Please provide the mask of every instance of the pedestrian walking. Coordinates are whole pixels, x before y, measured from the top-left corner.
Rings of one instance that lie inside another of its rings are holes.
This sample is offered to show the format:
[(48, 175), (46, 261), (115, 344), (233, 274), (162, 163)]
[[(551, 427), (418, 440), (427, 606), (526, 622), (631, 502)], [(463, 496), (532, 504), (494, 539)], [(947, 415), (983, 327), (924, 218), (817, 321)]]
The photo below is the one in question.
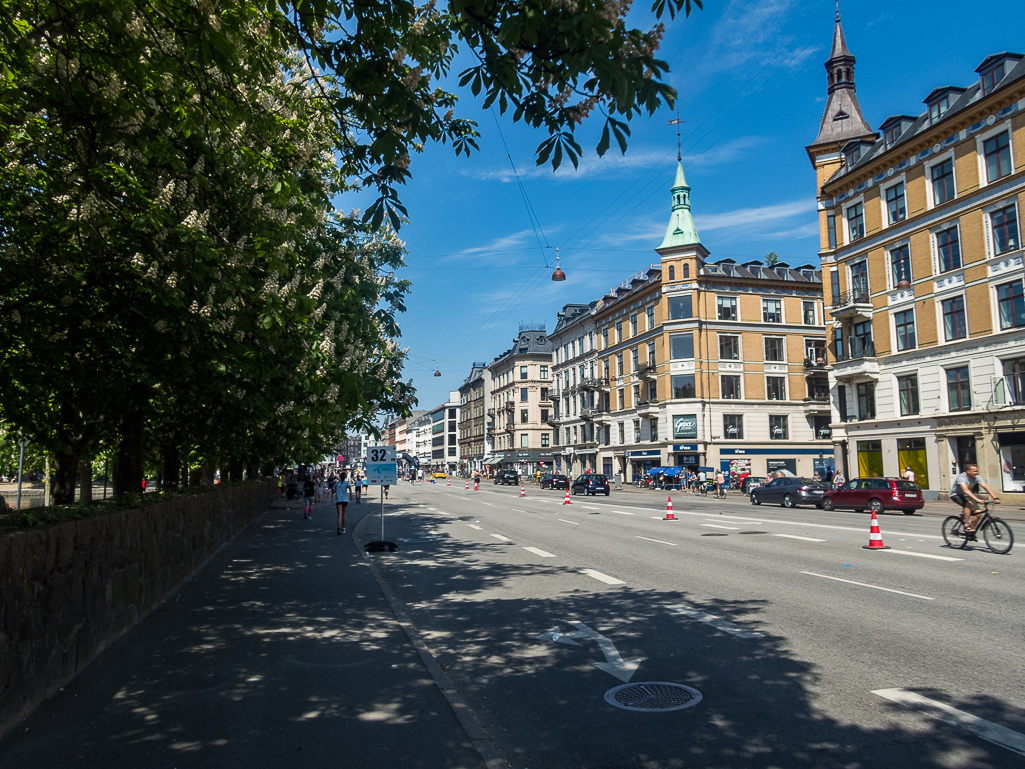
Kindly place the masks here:
[(305, 476), (303, 481), (304, 503), (304, 519), (312, 519), (312, 514), (313, 504), (316, 488), (314, 481), (309, 476)]
[(841, 470), (837, 470), (834, 476), (833, 481), (833, 488), (839, 488), (844, 484), (846, 480), (844, 474)]
[(357, 504), (361, 504), (362, 484), (360, 477), (360, 475), (358, 472), (354, 474), (354, 480), (355, 502)]
[(349, 494), (351, 489), (351, 485), (347, 478), (341, 477), (335, 484), (335, 499), (337, 515), (336, 532), (339, 536), (346, 531), (346, 508), (350, 500)]

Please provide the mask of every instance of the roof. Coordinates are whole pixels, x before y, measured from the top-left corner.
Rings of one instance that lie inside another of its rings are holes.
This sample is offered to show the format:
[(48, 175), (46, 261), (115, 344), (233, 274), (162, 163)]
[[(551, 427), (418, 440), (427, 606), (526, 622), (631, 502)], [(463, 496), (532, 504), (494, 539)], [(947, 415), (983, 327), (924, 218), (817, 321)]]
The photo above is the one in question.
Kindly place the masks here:
[[(864, 116), (857, 98), (853, 72), (854, 58), (846, 44), (839, 15), (837, 15), (834, 31), (833, 46), (830, 57), (825, 64), (829, 82), (827, 103), (824, 110), (817, 136), (808, 148), (836, 143), (843, 144), (852, 139), (863, 137), (870, 137), (874, 139), (876, 135)], [(838, 77), (838, 73), (842, 73), (843, 77)]]
[(742, 265), (738, 265), (731, 259), (724, 259), (714, 263), (706, 263), (698, 273), (705, 276), (729, 277), (745, 280), (762, 281), (767, 280), (822, 285), (822, 279), (821, 268), (806, 264), (796, 268), (792, 268), (781, 262), (774, 267), (769, 267), (756, 260), (750, 261)]
[(702, 245), (690, 209), (690, 188), (687, 184), (683, 170), (682, 163), (678, 162), (674, 184), (671, 190), (672, 196), (672, 209), (669, 223), (663, 240), (656, 250), (689, 246), (694, 245)]

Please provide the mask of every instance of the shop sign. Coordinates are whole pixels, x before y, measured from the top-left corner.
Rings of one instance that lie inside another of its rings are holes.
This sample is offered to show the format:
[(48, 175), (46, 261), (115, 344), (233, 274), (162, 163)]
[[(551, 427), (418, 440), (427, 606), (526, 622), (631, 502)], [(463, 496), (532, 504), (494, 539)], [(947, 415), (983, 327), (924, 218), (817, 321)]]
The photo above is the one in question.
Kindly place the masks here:
[(697, 419), (696, 415), (675, 415), (673, 418), (673, 435), (675, 439), (697, 438)]

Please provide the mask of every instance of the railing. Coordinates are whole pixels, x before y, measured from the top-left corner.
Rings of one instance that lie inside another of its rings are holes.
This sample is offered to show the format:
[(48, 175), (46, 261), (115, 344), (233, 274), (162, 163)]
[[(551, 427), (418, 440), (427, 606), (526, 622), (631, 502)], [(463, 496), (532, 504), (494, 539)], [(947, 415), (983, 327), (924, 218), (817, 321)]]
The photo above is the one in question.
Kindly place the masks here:
[(869, 292), (862, 288), (858, 288), (842, 293), (835, 297), (832, 306), (835, 309), (857, 304), (871, 304), (871, 298)]
[(653, 407), (659, 405), (659, 400), (656, 398), (650, 398), (646, 399), (642, 399), (637, 402), (637, 407)]
[(505, 410), (510, 412), (515, 410), (515, 401), (508, 401), (502, 406)]
[(657, 367), (655, 363), (650, 362), (648, 363), (642, 364), (637, 367), (636, 372), (639, 376), (651, 376), (657, 374)]
[(580, 415), (585, 419), (592, 420), (604, 414), (608, 414), (609, 412), (603, 409), (594, 407), (583, 408)]
[(595, 390), (607, 386), (608, 382), (606, 379), (597, 377), (588, 377), (581, 380), (579, 386), (583, 388)]
[(838, 362), (856, 360), (866, 358), (874, 358), (876, 355), (873, 342), (859, 342), (855, 339), (849, 340), (849, 348), (835, 358)]
[(823, 351), (822, 355), (813, 358), (809, 356), (804, 359), (804, 368), (806, 371), (813, 370), (824, 370), (826, 366), (825, 359), (825, 351)]

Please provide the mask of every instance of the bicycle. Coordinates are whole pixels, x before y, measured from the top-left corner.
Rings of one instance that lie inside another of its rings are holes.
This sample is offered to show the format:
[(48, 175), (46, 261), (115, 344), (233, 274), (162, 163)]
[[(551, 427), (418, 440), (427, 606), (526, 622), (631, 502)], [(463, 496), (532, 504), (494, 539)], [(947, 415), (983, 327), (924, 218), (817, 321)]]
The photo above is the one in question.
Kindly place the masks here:
[(713, 496), (718, 499), (725, 499), (727, 495), (726, 492), (726, 484), (719, 484), (721, 485), (716, 485), (713, 492)]
[[(976, 535), (981, 533), (987, 547), (997, 554), (1006, 554), (1011, 550), (1014, 540), (1013, 533), (1005, 521), (989, 514), (989, 501), (983, 503), (980, 518), (976, 526)], [(971, 540), (971, 535), (965, 532), (963, 519), (963, 515), (953, 515), (946, 518), (942, 525), (942, 535), (948, 547), (962, 549), (966, 548)]]

